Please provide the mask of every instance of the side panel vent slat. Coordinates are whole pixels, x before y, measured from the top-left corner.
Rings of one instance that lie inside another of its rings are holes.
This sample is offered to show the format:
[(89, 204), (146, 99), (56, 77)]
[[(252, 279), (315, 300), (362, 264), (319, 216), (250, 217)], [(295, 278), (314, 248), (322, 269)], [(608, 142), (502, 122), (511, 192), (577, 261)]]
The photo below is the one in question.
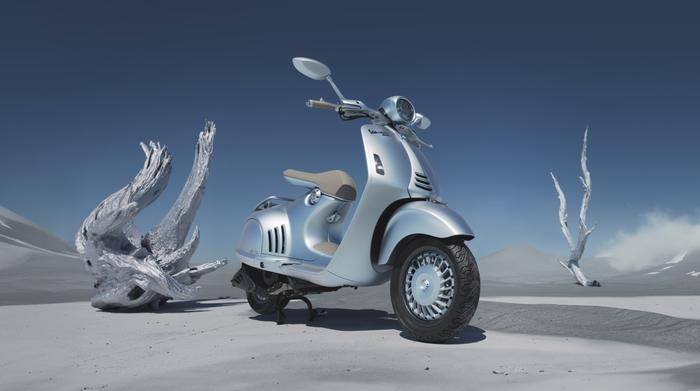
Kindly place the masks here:
[(268, 252), (272, 252), (272, 238), (271, 231), (269, 230), (267, 231), (268, 239)]
[(269, 253), (286, 254), (287, 246), (286, 230), (284, 225), (281, 225), (268, 230), (267, 231), (268, 244), (267, 246)]
[(415, 171), (414, 182), (415, 186), (421, 189), (428, 191), (432, 191), (432, 187), (429, 180), (427, 176), (422, 173), (416, 172)]
[(281, 234), (282, 238), (281, 245), (281, 253), (285, 254), (286, 238), (285, 228), (283, 224), (281, 227)]

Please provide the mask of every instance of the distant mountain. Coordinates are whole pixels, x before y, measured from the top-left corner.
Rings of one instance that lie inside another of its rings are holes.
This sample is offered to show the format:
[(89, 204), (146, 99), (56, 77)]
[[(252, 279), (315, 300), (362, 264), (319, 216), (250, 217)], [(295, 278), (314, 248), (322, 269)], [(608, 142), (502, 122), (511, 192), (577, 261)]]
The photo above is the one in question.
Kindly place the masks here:
[[(568, 271), (561, 266), (558, 261), (565, 261), (567, 256), (545, 253), (528, 244), (518, 243), (483, 257), (477, 260), (482, 280), (510, 283), (521, 283), (525, 284), (534, 283), (568, 281), (572, 279)], [(618, 274), (609, 264), (605, 258), (584, 258), (579, 263), (589, 279), (599, 279)]]
[(80, 300), (88, 300), (91, 295), (93, 282), (91, 277), (85, 270), (73, 246), (23, 217), (5, 208), (0, 206), (0, 305), (56, 302)]
[(700, 292), (700, 250), (688, 253), (686, 252), (681, 252), (675, 256), (668, 259), (668, 261), (661, 265), (639, 271), (627, 273), (623, 275), (617, 276), (610, 281), (634, 282), (651, 285), (664, 285), (684, 287), (694, 287)]
[[(7, 245), (21, 248), (37, 252), (53, 254), (61, 256), (73, 257), (77, 256), (74, 246), (57, 237), (23, 217), (1, 206), (0, 207), (0, 245)], [(3, 269), (3, 259), (9, 258), (0, 253), (0, 269)]]

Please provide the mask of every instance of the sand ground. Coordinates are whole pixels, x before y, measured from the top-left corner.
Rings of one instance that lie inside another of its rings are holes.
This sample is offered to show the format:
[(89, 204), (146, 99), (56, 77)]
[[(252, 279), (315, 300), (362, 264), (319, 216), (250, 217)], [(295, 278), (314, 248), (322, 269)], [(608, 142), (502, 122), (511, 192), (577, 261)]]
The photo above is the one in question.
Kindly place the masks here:
[(576, 306), (592, 306), (612, 308), (618, 308), (655, 313), (680, 318), (700, 320), (700, 296), (648, 296), (626, 297), (557, 297), (535, 296), (502, 296), (484, 298), (485, 301), (524, 304), (546, 304)]
[(339, 390), (364, 388), (381, 390), (434, 389), (482, 390), (518, 389), (527, 390), (557, 389), (580, 390), (586, 389), (685, 390), (700, 387), (696, 374), (700, 369), (700, 351), (682, 351), (620, 342), (493, 330), (485, 326), (504, 303), (483, 303), (483, 314), (451, 344), (434, 345), (415, 342), (402, 330), (390, 312), (376, 308), (361, 309), (358, 300), (341, 308), (330, 308), (328, 314), (307, 325), (304, 310), (296, 304), (288, 312), (290, 324), (277, 326), (272, 317), (255, 315), (242, 300), (217, 300), (213, 301), (169, 303), (161, 312), (102, 312), (90, 307), (87, 302), (6, 306), (0, 307), (0, 343), (4, 349), (0, 361), (0, 390), (22, 390), (245, 389), (271, 389), (278, 388)]

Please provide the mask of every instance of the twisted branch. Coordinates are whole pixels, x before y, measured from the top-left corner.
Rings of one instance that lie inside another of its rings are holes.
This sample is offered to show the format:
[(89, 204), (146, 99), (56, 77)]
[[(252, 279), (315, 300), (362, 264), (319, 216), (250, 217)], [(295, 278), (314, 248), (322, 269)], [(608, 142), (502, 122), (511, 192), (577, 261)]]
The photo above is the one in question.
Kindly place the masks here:
[(578, 283), (584, 286), (600, 286), (597, 280), (589, 281), (580, 268), (579, 263), (584, 251), (589, 236), (593, 231), (595, 227), (589, 229), (586, 223), (586, 217), (591, 195), (592, 184), (590, 171), (588, 170), (587, 163), (588, 128), (585, 128), (583, 146), (581, 154), (581, 164), (582, 176), (579, 177), (582, 183), (584, 191), (579, 216), (579, 230), (576, 244), (574, 243), (568, 226), (566, 208), (566, 199), (558, 181), (552, 172), (550, 172), (560, 202), (559, 215), (560, 226), (565, 239), (569, 247), (570, 253), (569, 260), (565, 263), (560, 261), (560, 264), (572, 274)]
[(189, 263), (199, 243), (199, 228), (195, 227), (189, 242), (184, 243), (203, 195), (213, 150), (215, 127), (214, 122), (207, 122), (204, 130), (199, 135), (192, 171), (177, 200), (161, 222), (145, 236), (141, 235), (132, 223), (135, 215), (154, 201), (166, 188), (170, 175), (172, 158), (166, 147), (158, 143), (140, 144), (146, 156), (143, 167), (129, 184), (111, 195), (97, 206), (84, 221), (76, 237), (76, 245), (95, 281), (96, 294), (92, 299), (92, 305), (98, 308), (137, 307), (147, 304), (155, 308), (164, 300), (172, 298), (185, 299), (193, 296), (197, 288), (190, 285), (202, 276), (226, 264), (225, 259), (190, 268)]

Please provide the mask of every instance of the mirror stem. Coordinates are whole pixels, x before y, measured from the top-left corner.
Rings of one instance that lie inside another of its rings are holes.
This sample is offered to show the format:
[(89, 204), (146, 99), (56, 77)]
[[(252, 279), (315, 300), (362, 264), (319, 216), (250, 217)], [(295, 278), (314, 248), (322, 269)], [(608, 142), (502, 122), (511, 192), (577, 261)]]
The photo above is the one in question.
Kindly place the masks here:
[(341, 101), (341, 102), (346, 99), (344, 97), (338, 88), (335, 84), (330, 76), (327, 76), (326, 79), (331, 85), (333, 89)]

